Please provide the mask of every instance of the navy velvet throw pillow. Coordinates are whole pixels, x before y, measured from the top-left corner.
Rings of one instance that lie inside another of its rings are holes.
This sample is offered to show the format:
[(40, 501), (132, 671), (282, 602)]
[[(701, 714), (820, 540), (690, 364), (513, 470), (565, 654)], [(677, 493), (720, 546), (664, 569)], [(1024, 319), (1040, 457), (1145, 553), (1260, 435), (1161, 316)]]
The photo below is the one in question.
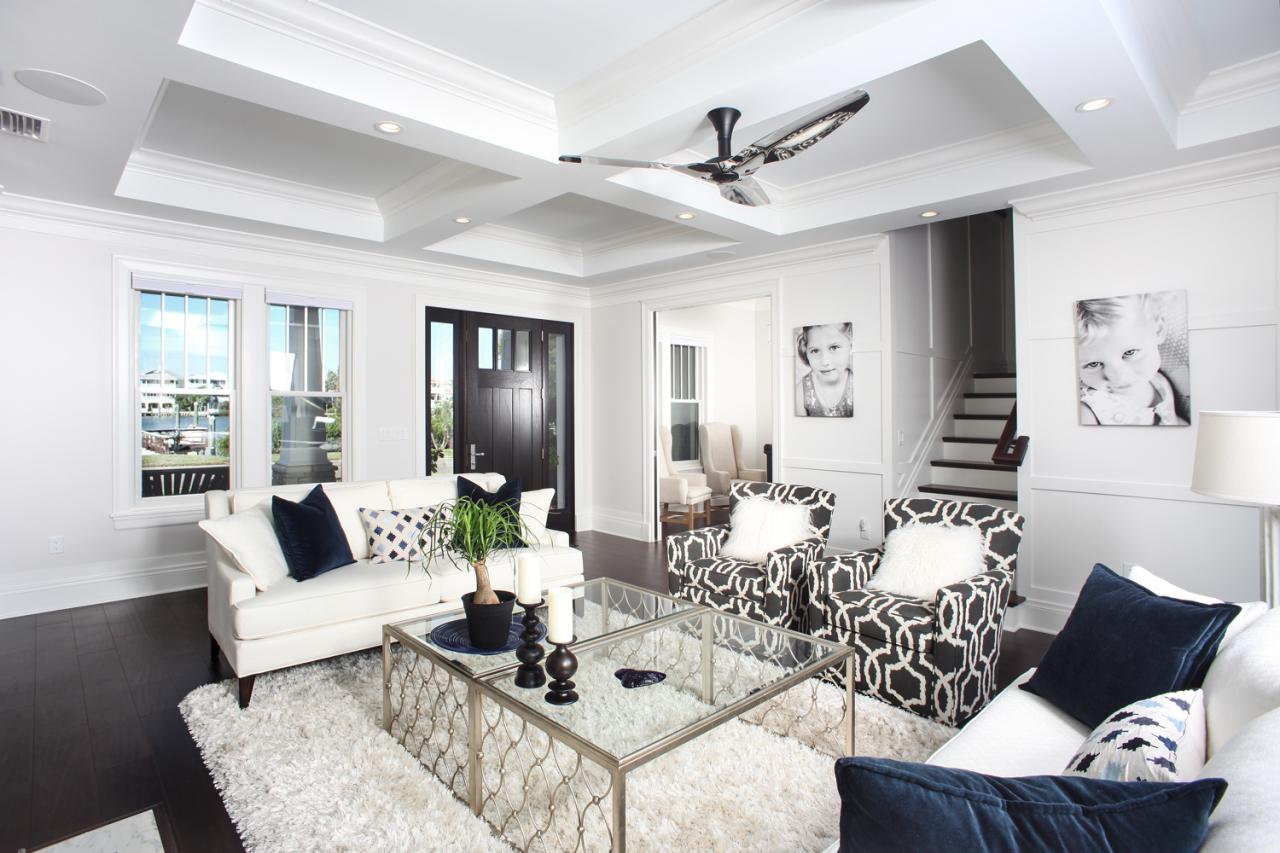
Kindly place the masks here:
[(1225, 780), (1213, 778), (1186, 783), (1125, 782), (1061, 776), (996, 777), (958, 769), (871, 758), (841, 758), (834, 767), (841, 800), (840, 853), (895, 851), (940, 851), (981, 850), (985, 853), (1021, 853), (1025, 851), (1068, 850), (1077, 853), (1127, 853), (1144, 850), (1178, 853), (1198, 851), (1207, 833), (1209, 817), (1228, 786)]
[(272, 513), (277, 537), (286, 560), (290, 576), (299, 581), (304, 581), (330, 570), (356, 562), (333, 506), (321, 486), (317, 485), (302, 501), (297, 503), (276, 496), (272, 496)]
[(1239, 607), (1232, 604), (1204, 604), (1162, 597), (1098, 564), (1089, 576), (1064, 627), (1051, 644), (1034, 674), (1021, 688), (1042, 697), (1092, 730), (1111, 713), (1137, 700), (1175, 691), (1199, 688), (1229, 623), (1239, 614)]
[[(490, 492), (464, 476), (457, 476), (457, 498), (466, 498), (496, 506), (505, 503), (511, 505), (518, 517), (522, 496), (522, 480), (518, 478), (505, 482), (494, 492)], [(514, 539), (500, 544), (500, 547), (514, 548), (525, 546), (524, 540), (515, 536)]]

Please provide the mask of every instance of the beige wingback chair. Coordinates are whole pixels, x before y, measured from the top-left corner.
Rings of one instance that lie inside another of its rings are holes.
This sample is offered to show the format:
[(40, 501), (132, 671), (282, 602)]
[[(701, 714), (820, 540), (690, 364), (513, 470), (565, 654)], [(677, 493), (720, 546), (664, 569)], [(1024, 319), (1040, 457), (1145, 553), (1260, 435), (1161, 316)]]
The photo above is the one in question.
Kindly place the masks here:
[(765, 470), (745, 467), (742, 456), (743, 446), (741, 432), (738, 426), (724, 423), (710, 422), (701, 425), (699, 429), (702, 465), (709, 487), (714, 495), (729, 495), (732, 480), (765, 481)]
[[(659, 481), (659, 500), (661, 504), (660, 521), (665, 522), (686, 523), (689, 529), (693, 529), (696, 512), (701, 512), (706, 523), (710, 524), (711, 498), (712, 493), (705, 474), (696, 472), (681, 472), (676, 469), (672, 457), (670, 426), (660, 426), (659, 433), (662, 460)], [(684, 511), (677, 511), (672, 508), (677, 505), (684, 506)]]

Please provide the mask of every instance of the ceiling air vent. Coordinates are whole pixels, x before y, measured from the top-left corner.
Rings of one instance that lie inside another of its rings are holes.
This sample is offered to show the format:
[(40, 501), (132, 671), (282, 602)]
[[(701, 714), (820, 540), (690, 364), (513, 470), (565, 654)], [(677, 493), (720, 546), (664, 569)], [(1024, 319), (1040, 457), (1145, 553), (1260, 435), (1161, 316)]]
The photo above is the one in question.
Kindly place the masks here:
[(48, 125), (48, 120), (22, 113), (6, 108), (0, 108), (0, 134), (16, 136), (37, 141), (45, 141)]

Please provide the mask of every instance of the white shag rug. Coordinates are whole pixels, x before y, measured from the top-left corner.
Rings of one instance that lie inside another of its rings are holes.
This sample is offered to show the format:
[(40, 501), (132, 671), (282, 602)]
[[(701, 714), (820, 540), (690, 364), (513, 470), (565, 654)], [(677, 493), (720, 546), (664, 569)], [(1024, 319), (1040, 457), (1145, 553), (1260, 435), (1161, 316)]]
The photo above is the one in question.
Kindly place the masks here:
[[(248, 851), (495, 851), (512, 849), (382, 728), (382, 655), (375, 650), (258, 676), (250, 708), (238, 709), (233, 680), (197, 688), (181, 702), (181, 712)], [(702, 850), (823, 850), (838, 838), (839, 803), (830, 756), (762, 727), (734, 719), (627, 775), (627, 846), (633, 850), (677, 850), (694, 842)], [(856, 754), (922, 761), (956, 731), (860, 695), (856, 697)]]

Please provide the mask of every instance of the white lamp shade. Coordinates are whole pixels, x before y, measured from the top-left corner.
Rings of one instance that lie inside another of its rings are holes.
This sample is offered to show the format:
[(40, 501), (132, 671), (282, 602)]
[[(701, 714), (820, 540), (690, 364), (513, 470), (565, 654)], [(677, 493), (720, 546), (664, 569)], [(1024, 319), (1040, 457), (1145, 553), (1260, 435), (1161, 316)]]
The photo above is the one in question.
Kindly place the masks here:
[(1207, 411), (1199, 413), (1199, 419), (1193, 477), (1191, 489), (1198, 493), (1245, 503), (1280, 505), (1280, 412), (1243, 412)]

